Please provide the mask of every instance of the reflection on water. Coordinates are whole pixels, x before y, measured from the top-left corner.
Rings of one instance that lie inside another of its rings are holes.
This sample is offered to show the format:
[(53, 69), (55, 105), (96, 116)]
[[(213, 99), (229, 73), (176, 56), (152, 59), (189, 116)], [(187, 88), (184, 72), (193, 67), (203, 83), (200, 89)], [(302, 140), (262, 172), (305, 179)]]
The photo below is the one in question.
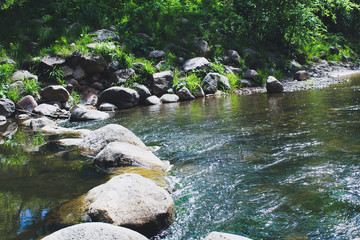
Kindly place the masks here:
[[(161, 159), (170, 161), (173, 165), (170, 175), (176, 207), (176, 222), (158, 238), (170, 240), (187, 239), (201, 239), (212, 231), (220, 231), (247, 236), (253, 239), (356, 239), (360, 235), (360, 144), (359, 83), (354, 80), (353, 84), (338, 85), (329, 89), (270, 95), (234, 96), (200, 99), (190, 103), (180, 103), (149, 107), (142, 107), (122, 111), (113, 119), (100, 122), (82, 123), (68, 123), (64, 125), (80, 128), (97, 128), (109, 123), (118, 123), (130, 129), (148, 145), (162, 147), (156, 153)], [(60, 149), (49, 148), (44, 145), (38, 152), (26, 154), (26, 159), (18, 166), (8, 167), (0, 179), (0, 239), (24, 239), (45, 234), (42, 227), (44, 215), (59, 202), (79, 196), (106, 179), (105, 175), (86, 164), (86, 160), (76, 155), (68, 159), (55, 155)], [(152, 173), (144, 169), (129, 168), (123, 171), (132, 171), (147, 175)], [(154, 178), (161, 179), (161, 175), (154, 174)]]

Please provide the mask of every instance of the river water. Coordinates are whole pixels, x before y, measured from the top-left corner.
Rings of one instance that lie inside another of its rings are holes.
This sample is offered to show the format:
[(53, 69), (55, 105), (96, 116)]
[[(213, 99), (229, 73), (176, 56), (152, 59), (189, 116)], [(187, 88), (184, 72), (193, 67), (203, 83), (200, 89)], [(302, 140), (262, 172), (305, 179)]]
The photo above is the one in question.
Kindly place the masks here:
[[(161, 146), (156, 153), (161, 159), (170, 161), (173, 166), (169, 174), (176, 211), (176, 219), (172, 226), (155, 238), (170, 240), (201, 239), (212, 231), (228, 232), (256, 239), (360, 239), (360, 78), (351, 82), (336, 85), (326, 89), (269, 95), (259, 94), (244, 96), (237, 95), (200, 99), (195, 101), (149, 107), (141, 107), (120, 112), (116, 117), (106, 121), (64, 125), (77, 128), (97, 128), (109, 123), (118, 123), (130, 129), (149, 146)], [(82, 158), (77, 154), (59, 154), (63, 149), (55, 144), (47, 144), (37, 149), (27, 142), (36, 140), (39, 144), (50, 139), (42, 139), (42, 135), (30, 134), (20, 130), (11, 138), (23, 142), (20, 149), (13, 141), (1, 146), (0, 199), (0, 239), (29, 239), (46, 234), (45, 221), (47, 212), (58, 203), (78, 196), (107, 180), (105, 174), (88, 164), (86, 158)]]

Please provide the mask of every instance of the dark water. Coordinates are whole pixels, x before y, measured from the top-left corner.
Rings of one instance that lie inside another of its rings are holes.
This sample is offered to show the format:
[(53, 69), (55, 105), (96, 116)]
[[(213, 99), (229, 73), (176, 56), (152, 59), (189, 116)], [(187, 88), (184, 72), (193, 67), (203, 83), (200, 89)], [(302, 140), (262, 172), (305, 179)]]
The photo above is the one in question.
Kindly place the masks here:
[[(272, 95), (232, 96), (212, 98), (192, 102), (140, 108), (123, 111), (114, 119), (99, 123), (86, 123), (66, 126), (96, 128), (109, 123), (118, 123), (130, 129), (148, 145), (161, 147), (157, 154), (161, 159), (170, 161), (173, 167), (169, 175), (173, 183), (176, 217), (175, 223), (163, 233), (164, 239), (172, 240), (185, 239), (201, 239), (213, 230), (238, 234), (254, 239), (355, 239), (360, 237), (360, 79), (326, 89)], [(9, 159), (17, 154), (2, 154), (0, 178), (0, 239), (26, 239), (44, 234), (43, 226), (46, 213), (60, 201), (76, 197), (104, 181), (106, 176), (75, 155), (58, 157), (59, 147), (46, 145), (36, 152), (26, 153), (19, 163), (11, 165)], [(2, 146), (1, 153), (7, 149), (16, 152), (16, 146)], [(24, 133), (29, 139), (42, 137)]]

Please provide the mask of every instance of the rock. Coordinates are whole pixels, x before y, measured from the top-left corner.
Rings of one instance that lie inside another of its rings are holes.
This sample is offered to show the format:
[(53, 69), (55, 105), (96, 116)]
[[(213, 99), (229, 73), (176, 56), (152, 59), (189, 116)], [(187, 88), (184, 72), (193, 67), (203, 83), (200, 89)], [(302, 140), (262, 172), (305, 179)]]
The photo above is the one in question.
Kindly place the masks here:
[(210, 48), (208, 44), (205, 40), (201, 40), (197, 42), (196, 41), (195, 46), (197, 50), (201, 56), (205, 56), (210, 52)]
[(95, 82), (91, 84), (91, 88), (101, 91), (103, 91), (105, 89), (104, 85), (100, 82)]
[(84, 149), (90, 152), (97, 153), (101, 151), (107, 145), (112, 142), (123, 142), (132, 144), (140, 147), (144, 149), (147, 149), (144, 143), (133, 133), (129, 130), (121, 125), (113, 124), (109, 124), (92, 132), (85, 137), (81, 146)]
[(162, 104), (162, 101), (158, 97), (153, 95), (153, 96), (148, 97), (147, 99), (146, 97), (145, 104), (146, 105), (158, 105)]
[(202, 88), (199, 84), (195, 84), (197, 85), (197, 87), (194, 92), (194, 96), (197, 98), (200, 98), (205, 97), (205, 94)]
[(248, 48), (243, 51), (243, 55), (246, 57), (254, 58), (259, 56), (259, 53), (256, 51), (252, 49)]
[(74, 79), (78, 80), (82, 80), (86, 78), (86, 74), (84, 69), (79, 65), (78, 65), (74, 71), (72, 75)]
[(13, 82), (11, 85), (10, 83), (9, 90), (13, 91), (17, 91), (19, 95), (23, 94), (23, 93), (25, 89), (25, 83), (22, 81), (17, 81)]
[(115, 83), (124, 83), (130, 78), (135, 75), (135, 71), (133, 69), (127, 68), (129, 69), (122, 69), (115, 72), (111, 75), (111, 81)]
[(56, 122), (45, 117), (41, 117), (43, 118), (39, 118), (30, 120), (30, 126), (33, 131), (37, 131), (42, 128), (46, 126), (53, 127), (57, 127), (57, 126)]
[(135, 83), (133, 87), (138, 93), (140, 97), (140, 102), (144, 102), (147, 98), (151, 96), (151, 93), (149, 89), (144, 85), (137, 83)]
[(206, 58), (202, 57), (198, 57), (188, 60), (184, 63), (183, 68), (185, 72), (188, 72), (192, 70), (198, 69), (202, 69), (209, 70), (210, 68), (210, 63)]
[(46, 67), (51, 68), (55, 67), (56, 66), (61, 65), (65, 63), (65, 58), (64, 58), (60, 56), (55, 56), (47, 55), (41, 58), (41, 63), (45, 65)]
[(15, 103), (9, 99), (1, 98), (0, 101), (0, 116), (11, 117), (15, 114)]
[(7, 121), (6, 117), (1, 115), (0, 116), (0, 126), (4, 125)]
[(94, 163), (98, 166), (103, 168), (107, 168), (125, 166), (142, 166), (150, 168), (159, 168), (165, 170), (169, 169), (169, 162), (163, 162), (150, 151), (145, 149), (128, 143), (120, 142), (111, 142), (100, 152), (97, 155), (94, 159)]
[(43, 116), (53, 116), (60, 110), (59, 107), (52, 105), (43, 103), (37, 106), (33, 109), (33, 112)]
[(310, 78), (310, 77), (307, 71), (303, 70), (301, 71), (297, 71), (294, 76), (294, 80), (303, 81), (304, 81)]
[(14, 72), (10, 79), (11, 79), (11, 82), (20, 81), (25, 79), (29, 79), (29, 80), (33, 79), (37, 81), (38, 81), (38, 76), (34, 75), (29, 72), (25, 70), (16, 70), (18, 71)]
[(329, 53), (332, 55), (337, 55), (341, 52), (340, 51), (337, 47), (333, 46), (331, 48), (330, 46)]
[(243, 87), (256, 87), (257, 85), (257, 83), (253, 80), (245, 79), (241, 79), (240, 81)]
[(164, 103), (169, 103), (178, 102), (179, 100), (179, 96), (175, 94), (165, 94), (161, 96), (160, 100)]
[(316, 56), (313, 56), (311, 59), (312, 62), (316, 63), (320, 63), (320, 58)]
[(6, 137), (10, 137), (15, 134), (18, 130), (18, 124), (15, 122), (10, 122), (6, 127), (6, 129), (2, 129), (0, 130), (1, 132), (0, 131), (1, 136)]
[(106, 29), (102, 29), (90, 33), (91, 35), (95, 35), (92, 37), (94, 41), (98, 42), (113, 41), (120, 41), (120, 37), (115, 33), (112, 31)]
[(69, 78), (72, 77), (73, 73), (74, 73), (74, 69), (70, 67), (65, 65), (65, 66), (62, 67), (62, 68), (64, 75), (65, 78)]
[(88, 105), (96, 106), (98, 102), (99, 95), (99, 91), (93, 88), (86, 88), (82, 95), (82, 100), (83, 104)]
[(166, 57), (166, 55), (164, 51), (162, 50), (153, 50), (155, 51), (151, 51), (148, 57), (148, 58), (153, 59), (162, 59)]
[(245, 71), (243, 76), (245, 79), (256, 80), (258, 76), (258, 74), (255, 70), (251, 69), (249, 69)]
[(156, 234), (161, 230), (169, 226), (174, 221), (174, 203), (169, 193), (164, 189), (158, 186), (151, 180), (143, 177), (137, 174), (125, 174), (114, 177), (106, 183), (92, 189), (87, 193), (84, 200), (88, 208), (87, 212), (92, 221), (110, 222), (114, 225), (126, 227), (133, 229), (147, 236), (152, 236)]
[(1, 65), (6, 64), (10, 64), (15, 66), (16, 64), (17, 63), (13, 60), (8, 58), (6, 59), (2, 59), (0, 63)]
[(44, 88), (40, 91), (40, 96), (47, 101), (53, 100), (57, 101), (64, 102), (68, 101), (70, 95), (66, 88), (60, 85), (51, 85)]
[(293, 71), (297, 71), (301, 69), (302, 69), (302, 65), (296, 61), (294, 60), (293, 59), (290, 63), (290, 69)]
[(118, 109), (115, 105), (108, 103), (102, 103), (99, 107), (99, 109), (100, 111), (104, 111), (113, 112)]
[(238, 52), (234, 50), (228, 50), (227, 53), (228, 57), (229, 55), (229, 60), (234, 64), (239, 64), (239, 63), (241, 59), (241, 58)]
[(180, 101), (185, 101), (194, 100), (195, 98), (195, 96), (191, 93), (189, 89), (185, 87), (183, 87), (177, 91), (176, 94), (178, 97), (179, 95)]
[(110, 118), (110, 115), (107, 113), (92, 109), (88, 109), (86, 106), (82, 105), (76, 105), (70, 109), (71, 114), (70, 117), (70, 121), (74, 122), (81, 121), (101, 120), (104, 120)]
[(102, 92), (100, 95), (99, 100), (99, 104), (106, 102), (107, 103), (111, 103), (118, 107), (119, 109), (126, 108), (134, 107), (134, 106), (138, 105), (140, 98), (139, 94), (135, 91), (135, 90), (123, 87), (110, 87)]
[(99, 54), (88, 53), (82, 56), (83, 60), (83, 66), (86, 72), (91, 73), (100, 73), (104, 71), (106, 66), (106, 60), (101, 56), (103, 55)]
[(148, 238), (132, 230), (125, 228), (106, 223), (82, 223), (62, 229), (51, 234), (41, 240), (69, 240), (73, 239), (80, 240), (87, 240), (91, 239), (102, 240), (147, 240)]
[(206, 94), (211, 94), (215, 93), (217, 89), (229, 90), (231, 89), (228, 78), (218, 73), (208, 73), (202, 81), (203, 85), (203, 89)]
[(237, 235), (225, 233), (217, 232), (211, 232), (207, 237), (202, 240), (251, 240), (251, 239)]
[(266, 88), (268, 93), (279, 93), (283, 91), (284, 89), (282, 83), (275, 78), (276, 77), (270, 76), (269, 76), (266, 81)]
[(114, 72), (120, 69), (120, 67), (121, 67), (119, 62), (117, 61), (114, 61), (110, 62), (107, 66), (107, 68), (106, 66), (108, 72)]
[(251, 60), (249, 63), (249, 67), (252, 69), (264, 69), (265, 67), (265, 62), (261, 59), (253, 59), (255, 60)]
[(138, 38), (144, 39), (151, 40), (151, 37), (145, 33), (135, 33), (134, 36)]
[(164, 66), (166, 65), (166, 61), (161, 61), (155, 65), (154, 68), (158, 70), (159, 70)]
[(351, 62), (351, 58), (352, 57), (343, 55), (341, 59), (342, 62), (346, 63)]
[(165, 72), (161, 72), (153, 74), (152, 90), (155, 95), (160, 96), (168, 92), (169, 89), (173, 87), (173, 80), (174, 76), (172, 72), (170, 71), (163, 71)]
[(38, 106), (37, 102), (36, 101), (33, 96), (29, 95), (28, 95), (24, 97), (17, 103), (17, 107), (25, 111), (31, 112), (34, 108)]

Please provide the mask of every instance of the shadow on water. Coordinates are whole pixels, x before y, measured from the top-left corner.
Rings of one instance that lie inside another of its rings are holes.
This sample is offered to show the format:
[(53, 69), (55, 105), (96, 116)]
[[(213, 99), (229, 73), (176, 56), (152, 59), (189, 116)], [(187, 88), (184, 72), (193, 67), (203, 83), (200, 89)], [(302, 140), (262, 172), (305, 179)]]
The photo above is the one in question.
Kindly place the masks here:
[[(190, 103), (186, 102), (149, 107), (140, 107), (119, 112), (116, 117), (102, 122), (78, 123), (65, 123), (64, 126), (95, 129), (109, 123), (118, 123), (130, 129), (148, 145), (162, 147), (156, 153), (161, 159), (170, 161), (173, 166), (170, 175), (176, 208), (176, 219), (174, 224), (155, 239), (159, 238), (168, 240), (189, 239), (201, 239), (212, 231), (220, 231), (247, 236), (253, 239), (354, 239), (360, 236), (360, 178), (358, 173), (360, 169), (360, 87), (359, 80), (325, 89), (271, 95), (261, 94), (246, 96), (234, 96), (200, 99)], [(105, 181), (106, 175), (87, 164), (87, 159), (75, 153), (59, 155), (60, 149), (56, 146), (45, 144), (49, 139), (35, 133), (27, 133), (17, 129), (15, 134), (5, 138), (1, 146), (0, 183), (0, 239), (28, 239), (45, 234), (43, 226), (46, 213), (60, 202), (80, 196), (89, 189)], [(147, 175), (148, 170), (126, 169)], [(41, 147), (27, 146), (25, 142), (36, 142)]]

